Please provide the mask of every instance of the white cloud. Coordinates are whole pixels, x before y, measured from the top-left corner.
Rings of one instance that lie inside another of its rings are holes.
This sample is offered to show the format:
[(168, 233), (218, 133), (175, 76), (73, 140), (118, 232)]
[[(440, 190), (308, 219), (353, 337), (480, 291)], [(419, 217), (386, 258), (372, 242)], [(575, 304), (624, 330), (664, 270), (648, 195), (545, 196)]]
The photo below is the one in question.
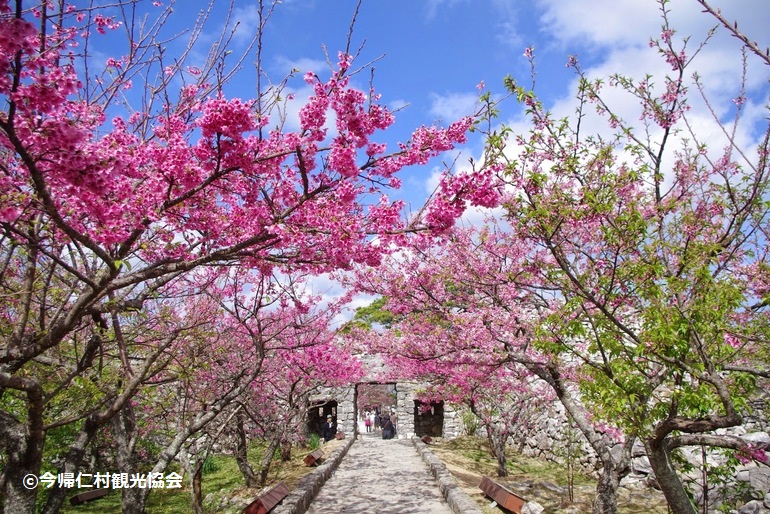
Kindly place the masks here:
[(449, 123), (473, 114), (476, 108), (478, 101), (478, 95), (474, 93), (453, 93), (442, 95), (432, 93), (431, 100), (430, 114), (436, 116)]
[(576, 42), (606, 45), (631, 44), (646, 40), (651, 34), (659, 33), (660, 21), (655, 2), (646, 0), (540, 0), (540, 5), (544, 10), (541, 21), (550, 38), (564, 45)]
[(411, 103), (403, 99), (396, 99), (388, 102), (388, 107), (391, 112), (396, 112), (409, 107)]
[(433, 193), (438, 187), (441, 181), (444, 169), (438, 166), (434, 166), (431, 170), (430, 174), (424, 183), (424, 187), (425, 191), (429, 194)]
[[(602, 78), (606, 85), (611, 74), (621, 74), (637, 81), (650, 74), (655, 85), (655, 96), (663, 95), (666, 77), (676, 74), (655, 49), (649, 47), (650, 37), (658, 38), (664, 21), (658, 3), (645, 0), (540, 0), (539, 5), (545, 11), (540, 20), (547, 39), (556, 41), (569, 54), (575, 47), (591, 50), (587, 60), (591, 65), (583, 70), (589, 78)], [(695, 133), (715, 152), (720, 152), (727, 143), (727, 138), (710, 110), (724, 123), (729, 123), (736, 109), (732, 100), (740, 94), (742, 65), (739, 42), (721, 27), (688, 67), (684, 79), (689, 91), (688, 103), (691, 109), (686, 115)], [(717, 22), (693, 0), (688, 2), (673, 1), (667, 4), (669, 21), (676, 32), (673, 46), (678, 49), (682, 39), (691, 35), (686, 51), (690, 57)], [(762, 105), (767, 95), (767, 68), (749, 55), (747, 79), (750, 100), (745, 106), (746, 116), (736, 135), (737, 142), (744, 148), (751, 148), (756, 142), (757, 134), (752, 134), (766, 113)], [(770, 18), (770, 2), (762, 0), (710, 0), (713, 7), (721, 9), (726, 18), (738, 20), (739, 26), (750, 37), (765, 37), (758, 43), (763, 47), (769, 43), (765, 27)], [(604, 85), (601, 97), (625, 122), (642, 131), (640, 101), (622, 90)], [(576, 106), (577, 78), (568, 87), (568, 94), (551, 102), (550, 106), (555, 118), (574, 115)], [(592, 107), (581, 121), (581, 133), (609, 136), (611, 132), (606, 119), (595, 114)], [(699, 76), (710, 105), (704, 103), (692, 77), (695, 71)], [(510, 122), (516, 133), (526, 133), (529, 127), (518, 118)], [(669, 149), (679, 148), (680, 140), (668, 140)], [(651, 135), (653, 145), (662, 132), (658, 128)], [(664, 164), (669, 164), (674, 157), (667, 153)], [(678, 138), (691, 136), (683, 132)]]
[[(611, 47), (644, 44), (649, 38), (660, 33), (662, 24), (662, 12), (658, 3), (650, 0), (541, 0), (537, 3), (543, 11), (541, 18), (544, 30), (556, 41), (567, 46), (576, 42)], [(728, 20), (740, 20), (740, 27), (752, 38), (766, 37), (766, 27), (770, 19), (770, 6), (766, 0), (709, 0), (712, 6), (721, 10)], [(698, 37), (705, 34), (708, 29), (718, 23), (713, 17), (702, 12), (702, 8), (694, 0), (686, 1), (674, 1), (667, 4), (669, 21), (683, 35), (691, 35)]]
[(235, 29), (233, 36), (235, 42), (241, 44), (248, 44), (254, 38), (258, 31), (260, 26), (260, 16), (258, 3), (248, 7), (239, 7), (234, 9), (232, 15), (232, 25)]
[(464, 212), (459, 221), (462, 226), (470, 226), (481, 227), (487, 224), (490, 218), (499, 220), (504, 218), (506, 214), (505, 208), (499, 207), (492, 209), (480, 207), (471, 207)]
[(328, 69), (328, 64), (325, 60), (315, 59), (303, 57), (295, 59), (291, 59), (285, 56), (279, 56), (275, 58), (273, 68), (277, 70), (279, 76), (287, 75), (292, 72), (304, 75), (308, 71), (318, 74), (323, 70)]
[[(300, 130), (300, 123), (299, 112), (306, 105), (313, 94), (313, 90), (311, 86), (307, 84), (299, 88), (294, 88), (287, 86), (280, 91), (280, 101), (276, 102), (270, 114), (270, 122), (268, 125), (268, 129), (280, 128), (285, 132), (295, 132)], [(333, 137), (336, 133), (336, 116), (334, 110), (328, 109), (326, 113), (326, 120), (323, 127), (327, 130), (327, 137)], [(277, 89), (272, 89), (273, 94), (278, 93)]]

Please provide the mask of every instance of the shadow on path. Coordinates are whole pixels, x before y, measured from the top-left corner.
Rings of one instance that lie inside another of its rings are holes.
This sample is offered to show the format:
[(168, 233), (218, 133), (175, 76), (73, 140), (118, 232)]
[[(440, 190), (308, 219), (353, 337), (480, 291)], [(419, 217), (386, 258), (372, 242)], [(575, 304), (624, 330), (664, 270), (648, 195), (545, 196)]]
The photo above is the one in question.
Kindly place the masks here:
[(352, 446), (338, 468), (322, 488), (308, 510), (308, 514), (337, 513), (418, 514), (450, 514), (452, 511), (441, 495), (437, 484), (411, 442), (404, 440), (382, 440), (379, 434), (364, 434)]

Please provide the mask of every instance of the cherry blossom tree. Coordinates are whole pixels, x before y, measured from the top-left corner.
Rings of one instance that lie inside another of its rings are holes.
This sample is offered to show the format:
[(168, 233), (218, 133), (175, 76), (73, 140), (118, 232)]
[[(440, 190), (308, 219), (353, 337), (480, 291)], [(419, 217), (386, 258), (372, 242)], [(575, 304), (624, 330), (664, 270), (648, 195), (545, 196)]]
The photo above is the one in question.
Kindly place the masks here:
[[(464, 141), (472, 120), (468, 117), (446, 127), (419, 127), (408, 141), (390, 151), (375, 136), (394, 122), (374, 91), (363, 92), (351, 86), (353, 56), (343, 50), (329, 79), (305, 75), (314, 94), (299, 111), (299, 130), (287, 131), (276, 111), (287, 100), (281, 88), (258, 86), (257, 99), (227, 98), (224, 87), (244, 60), (228, 58), (231, 32), (224, 32), (203, 66), (190, 66), (188, 60), (203, 26), (195, 25), (188, 48), (177, 56), (166, 55), (165, 25), (172, 9), (140, 10), (150, 5), (121, 0), (106, 8), (5, 0), (0, 3), (0, 188), (1, 286), (3, 291), (0, 378), (4, 510), (16, 513), (33, 512), (37, 493), (22, 486), (24, 476), (39, 476), (48, 430), (72, 422), (81, 426), (67, 461), (76, 466), (93, 435), (112, 420), (175, 355), (170, 350), (186, 330), (171, 327), (153, 346), (126, 340), (121, 334), (125, 317), (160, 315), (163, 294), (181, 278), (204, 267), (243, 264), (268, 274), (275, 268), (321, 273), (358, 262), (377, 263), (383, 250), (415, 230), (447, 231), (468, 195), (483, 202), (485, 182), (447, 176), (436, 199), (408, 223), (401, 216), (402, 204), (388, 200), (386, 190), (400, 185), (396, 173), (405, 166), (418, 165)], [(110, 381), (103, 399), (62, 419), (52, 409), (80, 378), (106, 371), (122, 378)], [(125, 53), (98, 63), (99, 38), (122, 40)], [(261, 31), (275, 5), (259, 4), (260, 24), (254, 40), (259, 61)]]
[[(190, 300), (190, 308), (198, 312), (213, 308), (220, 315), (211, 328), (210, 339), (203, 339), (176, 352), (176, 361), (164, 371), (165, 420), (153, 440), (162, 441), (163, 450), (151, 462), (143, 459), (142, 466), (151, 465), (154, 472), (161, 472), (178, 453), (188, 471), (192, 486), (194, 511), (203, 513), (201, 491), (203, 466), (213, 445), (222, 436), (234, 432), (245, 441), (235, 445), (236, 458), (246, 478), (251, 477), (254, 486), (265, 485), (275, 451), (282, 445), (297, 442), (307, 397), (320, 386), (347, 384), (361, 376), (360, 363), (335, 344), (332, 322), (339, 308), (321, 302), (320, 298), (303, 294), (304, 283), (295, 277), (267, 277), (255, 271), (232, 268), (212, 270), (211, 276), (194, 277), (207, 286), (203, 294)], [(247, 418), (255, 429), (249, 433), (267, 443), (257, 473), (249, 465), (246, 455), (247, 435), (242, 421)], [(151, 411), (141, 415), (149, 425), (159, 413)], [(144, 493), (139, 500), (143, 505), (150, 490), (137, 490)], [(183, 290), (194, 291), (197, 287), (190, 283)], [(123, 510), (130, 511), (129, 502), (124, 501)]]
[[(618, 424), (627, 436), (642, 439), (658, 482), (674, 512), (696, 513), (673, 459), (676, 449), (694, 444), (727, 448), (766, 462), (767, 453), (719, 430), (741, 425), (749, 399), (768, 378), (767, 240), (769, 128), (744, 116), (749, 101), (745, 76), (736, 78), (731, 122), (719, 117), (698, 74), (689, 75), (703, 46), (690, 50), (689, 39), (679, 39), (668, 22), (666, 2), (661, 2), (664, 23), (660, 37), (649, 42), (671, 69), (656, 85), (654, 77), (611, 76), (609, 86), (625, 92), (637, 101), (639, 122), (622, 116), (607, 97), (606, 82), (587, 78), (575, 57), (569, 60), (580, 78), (576, 116), (556, 120), (532, 92), (507, 78), (507, 89), (524, 105), (532, 127), (528, 134), (513, 135), (505, 126), (491, 140), (499, 150), (496, 162), (504, 165), (512, 193), (505, 203), (514, 234), (532, 250), (531, 266), (540, 275), (543, 286), (556, 292), (563, 301), (540, 325), (536, 344), (542, 351), (559, 358), (577, 358), (582, 364), (578, 381), (583, 399), (597, 417)], [(698, 96), (711, 109), (722, 135), (720, 144), (707, 140), (688, 109)], [(580, 123), (592, 106), (606, 119), (610, 135), (586, 134)], [(745, 71), (751, 55), (743, 53)]]

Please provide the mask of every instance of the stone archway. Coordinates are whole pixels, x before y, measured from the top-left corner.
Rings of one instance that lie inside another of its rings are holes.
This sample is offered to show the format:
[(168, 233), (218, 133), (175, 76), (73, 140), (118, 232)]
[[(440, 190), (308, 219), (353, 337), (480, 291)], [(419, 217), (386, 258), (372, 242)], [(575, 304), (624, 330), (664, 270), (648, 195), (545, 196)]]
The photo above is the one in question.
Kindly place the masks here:
[[(330, 412), (334, 416), (339, 430), (348, 436), (358, 436), (366, 431), (358, 426), (364, 424), (360, 416), (366, 407), (365, 403), (376, 403), (368, 399), (366, 394), (360, 395), (369, 386), (384, 387), (389, 398), (380, 405), (386, 405), (391, 413), (395, 412), (398, 433), (397, 438), (410, 438), (417, 435), (416, 424), (428, 425), (427, 420), (417, 420), (415, 413), (415, 402), (425, 385), (409, 381), (379, 381), (374, 379), (364, 381), (341, 388), (322, 388), (310, 401), (307, 426), (310, 433), (320, 433), (325, 416)], [(461, 429), (459, 416), (451, 404), (442, 404), (437, 415), (435, 407), (431, 413), (435, 418), (430, 422), (430, 426), (441, 426), (441, 431), (434, 427), (431, 437), (453, 438), (458, 436)], [(327, 407), (328, 411), (319, 409)], [(394, 398), (391, 404), (390, 396)], [(333, 406), (336, 414), (332, 410)]]
[(397, 384), (392, 382), (381, 383), (379, 382), (360, 383), (355, 385), (355, 403), (356, 421), (355, 434), (365, 433), (364, 424), (364, 414), (373, 410), (378, 414), (393, 414), (397, 412)]

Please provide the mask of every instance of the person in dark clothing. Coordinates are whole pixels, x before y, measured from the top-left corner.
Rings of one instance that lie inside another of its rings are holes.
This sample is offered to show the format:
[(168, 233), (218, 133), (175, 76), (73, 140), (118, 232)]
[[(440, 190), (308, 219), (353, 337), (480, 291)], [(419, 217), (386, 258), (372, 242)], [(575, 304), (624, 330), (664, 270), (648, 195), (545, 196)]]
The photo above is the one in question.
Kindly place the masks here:
[(327, 442), (335, 438), (336, 432), (336, 427), (334, 423), (331, 415), (328, 415), (326, 421), (323, 426), (322, 433), (323, 438), (325, 442)]
[(392, 439), (395, 434), (395, 429), (394, 425), (391, 420), (389, 415), (385, 414), (382, 418), (382, 439)]

